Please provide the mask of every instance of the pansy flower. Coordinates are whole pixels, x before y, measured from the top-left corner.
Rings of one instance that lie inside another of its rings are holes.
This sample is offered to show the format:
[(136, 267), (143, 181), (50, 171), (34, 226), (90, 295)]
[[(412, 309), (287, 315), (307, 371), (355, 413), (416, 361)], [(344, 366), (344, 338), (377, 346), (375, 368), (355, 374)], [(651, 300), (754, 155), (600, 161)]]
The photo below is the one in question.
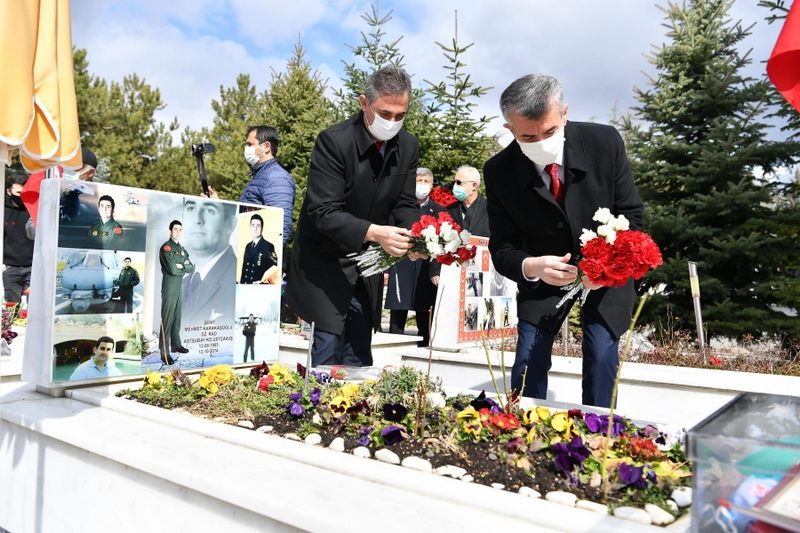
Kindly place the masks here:
[(269, 374), (269, 367), (266, 362), (262, 362), (261, 364), (251, 368), (250, 373), (250, 377), (260, 378)]
[(537, 407), (531, 407), (525, 410), (523, 414), (523, 420), (526, 425), (530, 425), (535, 424), (541, 421), (546, 420), (550, 417), (550, 411), (547, 407), (539, 406)]
[(321, 395), (321, 390), (318, 388), (314, 388), (311, 392), (309, 398), (311, 402), (315, 406), (319, 404), (320, 399)]
[(514, 414), (507, 413), (499, 413), (492, 415), (489, 421), (492, 425), (501, 430), (512, 430), (520, 427), (519, 421)]
[(390, 425), (381, 430), (381, 435), (385, 445), (392, 445), (400, 442), (404, 440), (404, 433), (403, 428), (395, 425)]
[(502, 411), (498, 403), (492, 399), (486, 397), (485, 391), (482, 391), (479, 396), (470, 402), (470, 405), (479, 411), (484, 408), (496, 413)]
[(559, 411), (552, 415), (550, 422), (551, 427), (560, 433), (564, 435), (565, 439), (571, 437), (572, 420), (566, 411)]
[(370, 435), (372, 431), (372, 427), (368, 426), (362, 426), (359, 430), (357, 442), (359, 446), (368, 446), (370, 442)]
[(337, 395), (329, 401), (329, 406), (332, 412), (336, 414), (344, 414), (351, 405), (350, 401), (345, 397), (341, 395)]
[(295, 392), (290, 394), (290, 398), (291, 402), (287, 409), (292, 416), (299, 417), (304, 414), (305, 410), (300, 402), (302, 398), (302, 392)]
[(389, 421), (395, 422), (399, 422), (403, 420), (408, 413), (408, 409), (400, 403), (386, 403), (383, 407), (383, 418)]
[(582, 468), (583, 463), (590, 453), (582, 441), (580, 437), (575, 435), (569, 443), (561, 442), (552, 444), (550, 448), (552, 452), (555, 465), (560, 471), (568, 474), (572, 472), (575, 467)]
[(269, 392), (269, 386), (274, 383), (274, 376), (271, 374), (269, 374), (260, 378), (257, 384), (258, 390), (265, 392)]

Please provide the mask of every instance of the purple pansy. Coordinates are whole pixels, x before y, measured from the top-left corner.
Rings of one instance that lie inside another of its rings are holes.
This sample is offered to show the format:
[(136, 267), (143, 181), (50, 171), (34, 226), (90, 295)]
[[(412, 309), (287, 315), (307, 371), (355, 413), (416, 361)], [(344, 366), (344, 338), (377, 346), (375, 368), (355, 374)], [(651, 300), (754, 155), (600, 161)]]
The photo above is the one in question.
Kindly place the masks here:
[[(609, 419), (608, 415), (598, 415), (594, 413), (586, 413), (584, 417), (584, 422), (588, 429), (593, 433), (603, 433), (607, 432)], [(618, 436), (624, 433), (625, 426), (624, 425), (623, 418), (615, 414), (611, 430), (611, 436), (614, 437)]]
[(627, 463), (621, 463), (618, 468), (619, 477), (622, 483), (627, 486), (632, 486), (643, 489), (647, 487), (648, 481), (653, 482), (655, 481), (655, 474), (653, 471), (649, 471), (646, 477), (643, 476), (643, 467), (639, 466), (631, 465)]
[(575, 435), (569, 443), (559, 442), (550, 446), (553, 456), (554, 463), (558, 470), (568, 474), (572, 472), (575, 466), (582, 468), (583, 463), (590, 454), (589, 450), (583, 443), (580, 437)]
[(310, 394), (310, 400), (312, 404), (316, 406), (319, 403), (321, 395), (321, 390), (318, 388), (314, 388)]
[(372, 427), (368, 426), (362, 426), (359, 431), (359, 437), (356, 442), (361, 446), (368, 446), (370, 442), (370, 435), (372, 431)]
[(489, 409), (493, 413), (497, 413), (502, 411), (498, 403), (492, 399), (486, 397), (485, 391), (482, 391), (479, 396), (470, 402), (470, 404), (475, 410), (479, 411), (483, 408)]
[(302, 392), (294, 392), (290, 394), (289, 398), (294, 402), (299, 402), (302, 397)]
[(389, 425), (382, 430), (381, 433), (385, 445), (391, 445), (396, 444), (404, 440), (403, 429), (395, 425)]
[(290, 404), (289, 408), (289, 412), (292, 416), (299, 417), (303, 415), (305, 411), (301, 404), (295, 401)]

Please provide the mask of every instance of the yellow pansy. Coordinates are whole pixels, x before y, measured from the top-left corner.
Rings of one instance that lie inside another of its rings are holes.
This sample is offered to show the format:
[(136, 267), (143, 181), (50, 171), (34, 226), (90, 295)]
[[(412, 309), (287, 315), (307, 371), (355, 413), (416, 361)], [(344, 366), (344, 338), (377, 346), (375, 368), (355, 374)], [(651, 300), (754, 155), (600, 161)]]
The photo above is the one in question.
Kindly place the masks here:
[(339, 389), (339, 394), (351, 400), (355, 398), (358, 394), (360, 389), (359, 385), (355, 383), (348, 383), (344, 385)]
[(294, 384), (294, 378), (291, 372), (288, 368), (283, 365), (279, 363), (274, 363), (270, 368), (269, 374), (273, 376), (274, 380), (274, 384), (278, 385), (286, 383), (287, 384)]
[(460, 425), (467, 425), (473, 423), (473, 421), (480, 421), (480, 414), (472, 406), (468, 406), (457, 414), (457, 420)]
[(568, 412), (564, 411), (561, 411), (556, 413), (551, 417), (550, 424), (555, 430), (564, 434), (568, 439), (571, 433), (572, 421), (569, 417)]
[(344, 413), (351, 405), (350, 401), (344, 396), (340, 394), (334, 397), (329, 403), (332, 412), (337, 413)]
[(536, 409), (537, 416), (538, 416), (540, 421), (542, 421), (547, 420), (550, 416), (550, 409), (546, 407), (542, 406), (537, 406)]
[(158, 388), (161, 383), (161, 378), (160, 374), (156, 372), (152, 372), (148, 369), (146, 370), (146, 374), (144, 382), (142, 386), (143, 389), (151, 387), (154, 388)]

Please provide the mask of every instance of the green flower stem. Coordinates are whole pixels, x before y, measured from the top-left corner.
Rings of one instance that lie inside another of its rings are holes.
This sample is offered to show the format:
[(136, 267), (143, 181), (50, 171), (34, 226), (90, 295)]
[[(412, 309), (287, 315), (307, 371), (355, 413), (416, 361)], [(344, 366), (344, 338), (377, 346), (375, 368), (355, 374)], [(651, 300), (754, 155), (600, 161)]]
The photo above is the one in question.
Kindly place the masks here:
[(605, 441), (603, 445), (603, 459), (602, 463), (603, 487), (603, 496), (606, 503), (608, 502), (609, 482), (609, 476), (607, 468), (607, 463), (609, 455), (609, 449), (611, 441), (615, 407), (621, 375), (622, 364), (627, 360), (630, 351), (634, 328), (646, 301), (648, 297), (648, 293), (646, 292), (640, 297), (638, 306), (633, 316), (628, 330), (628, 334), (623, 351), (622, 356), (619, 362), (612, 392), (608, 418), (608, 424)]

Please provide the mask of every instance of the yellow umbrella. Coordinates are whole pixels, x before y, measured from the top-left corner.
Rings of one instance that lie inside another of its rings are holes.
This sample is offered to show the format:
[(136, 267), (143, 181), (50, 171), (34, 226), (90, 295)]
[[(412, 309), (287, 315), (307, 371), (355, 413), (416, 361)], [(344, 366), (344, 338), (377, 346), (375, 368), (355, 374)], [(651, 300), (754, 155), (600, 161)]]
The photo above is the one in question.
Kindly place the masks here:
[(27, 170), (34, 171), (59, 165), (77, 169), (82, 165), (73, 72), (69, 0), (3, 0), (0, 4), (0, 69), (4, 79), (0, 91), (0, 162), (7, 162), (13, 150), (19, 148), (22, 162)]

